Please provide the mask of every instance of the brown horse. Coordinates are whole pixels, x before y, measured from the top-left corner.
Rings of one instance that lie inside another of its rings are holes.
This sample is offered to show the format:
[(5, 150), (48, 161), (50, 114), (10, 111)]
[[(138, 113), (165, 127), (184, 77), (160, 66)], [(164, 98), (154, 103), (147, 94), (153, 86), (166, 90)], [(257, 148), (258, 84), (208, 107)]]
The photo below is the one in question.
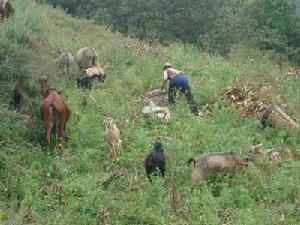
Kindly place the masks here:
[(5, 20), (4, 19), (4, 17), (8, 18), (10, 16), (14, 14), (14, 10), (11, 3), (7, 0), (0, 0), (0, 7), (1, 21)]
[(44, 98), (41, 103), (40, 108), (41, 117), (43, 121), (45, 129), (45, 134), (48, 145), (50, 145), (50, 139), (51, 131), (53, 127), (56, 127), (57, 139), (57, 144), (61, 144), (62, 138), (63, 133), (65, 129), (65, 126), (69, 118), (70, 114), (70, 110), (68, 106), (64, 100), (56, 89), (48, 89), (44, 96)]

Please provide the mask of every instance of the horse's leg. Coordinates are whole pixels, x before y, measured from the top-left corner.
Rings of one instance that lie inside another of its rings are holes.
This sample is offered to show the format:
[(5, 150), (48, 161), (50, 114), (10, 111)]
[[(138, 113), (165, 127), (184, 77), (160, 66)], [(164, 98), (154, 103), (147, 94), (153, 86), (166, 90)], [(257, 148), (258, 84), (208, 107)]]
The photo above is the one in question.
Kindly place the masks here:
[(64, 125), (63, 131), (63, 135), (65, 139), (66, 143), (69, 139), (69, 135), (68, 137), (65, 130), (65, 126)]
[(50, 145), (51, 131), (51, 127), (50, 126), (45, 128), (46, 130), (46, 140), (49, 147)]
[(56, 129), (57, 137), (57, 143), (58, 145), (62, 144), (62, 139), (63, 129), (64, 131), (63, 123), (61, 122), (58, 123), (60, 124), (56, 124), (57, 130)]

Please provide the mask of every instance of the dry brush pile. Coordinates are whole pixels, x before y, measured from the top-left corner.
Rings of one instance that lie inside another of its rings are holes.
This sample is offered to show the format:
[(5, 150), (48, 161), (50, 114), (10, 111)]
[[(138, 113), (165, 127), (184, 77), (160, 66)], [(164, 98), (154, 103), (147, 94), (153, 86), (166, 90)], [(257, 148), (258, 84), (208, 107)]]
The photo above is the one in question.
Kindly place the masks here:
[(204, 113), (208, 114), (212, 111), (214, 107), (216, 107), (221, 100), (226, 100), (238, 110), (239, 115), (248, 117), (255, 118), (261, 117), (264, 112), (268, 107), (276, 102), (276, 98), (274, 92), (271, 91), (272, 86), (262, 81), (260, 82), (253, 83), (247, 79), (243, 77), (237, 77), (232, 83), (232, 85), (223, 89), (210, 103), (206, 105)]

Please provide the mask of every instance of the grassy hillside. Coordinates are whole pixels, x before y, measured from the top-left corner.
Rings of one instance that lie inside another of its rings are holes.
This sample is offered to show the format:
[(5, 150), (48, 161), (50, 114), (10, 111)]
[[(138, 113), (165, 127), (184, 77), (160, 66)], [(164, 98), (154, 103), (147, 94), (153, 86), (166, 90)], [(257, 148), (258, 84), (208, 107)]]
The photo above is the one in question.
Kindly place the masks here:
[[(182, 46), (176, 43), (167, 48), (148, 45), (139, 41), (123, 37), (89, 21), (73, 18), (62, 11), (39, 5), (32, 1), (14, 0), (15, 16), (0, 25), (0, 73), (1, 77), (0, 140), (0, 224), (43, 224), (47, 225), (64, 224), (179, 224), (271, 224), (300, 224), (299, 132), (272, 128), (263, 129), (258, 120), (239, 116), (238, 111), (225, 100), (219, 102), (210, 116), (195, 117), (189, 111), (184, 98), (179, 97), (175, 108), (172, 112), (170, 124), (164, 124), (154, 117), (144, 118), (140, 112), (145, 92), (159, 87), (162, 77), (161, 68), (164, 62), (170, 62), (187, 73), (196, 99), (203, 106), (238, 77), (244, 77), (254, 84), (263, 81), (275, 97), (275, 102), (287, 104), (286, 111), (296, 119), (300, 118), (299, 78), (288, 79), (263, 53), (239, 45), (229, 58), (225, 59), (215, 55), (202, 54), (191, 46)], [(293, 160), (284, 155), (280, 163), (263, 160), (249, 166), (232, 178), (226, 177), (208, 180), (196, 190), (191, 192), (190, 166), (186, 163), (188, 158), (209, 152), (231, 150), (247, 157), (250, 145), (260, 143), (265, 147), (292, 151)], [(72, 156), (62, 157), (44, 147), (43, 134), (44, 130), (39, 117), (39, 88), (36, 81), (38, 74), (47, 73), (50, 85), (61, 90), (72, 111), (66, 130), (71, 139), (63, 146)], [(100, 64), (110, 60), (115, 67), (109, 72), (105, 83), (96, 84), (91, 91), (77, 90), (75, 78), (81, 74), (76, 65), (70, 75), (61, 74), (55, 61), (58, 56), (57, 50), (63, 46), (75, 55), (79, 47), (93, 46), (99, 52)], [(146, 178), (142, 162), (151, 148), (150, 143), (156, 140), (162, 140), (167, 158), (167, 180), (155, 179), (151, 185)], [(104, 126), (103, 121), (108, 116), (115, 118), (121, 131), (123, 147), (116, 161), (107, 160), (108, 148), (103, 139)], [(10, 93), (17, 77), (25, 79), (26, 92), (20, 113), (14, 113), (8, 109)], [(113, 180), (106, 188), (102, 184), (113, 172), (124, 173), (120, 178)], [(82, 106), (82, 97), (87, 95), (87, 107)], [(287, 70), (288, 65), (284, 65), (283, 72)]]

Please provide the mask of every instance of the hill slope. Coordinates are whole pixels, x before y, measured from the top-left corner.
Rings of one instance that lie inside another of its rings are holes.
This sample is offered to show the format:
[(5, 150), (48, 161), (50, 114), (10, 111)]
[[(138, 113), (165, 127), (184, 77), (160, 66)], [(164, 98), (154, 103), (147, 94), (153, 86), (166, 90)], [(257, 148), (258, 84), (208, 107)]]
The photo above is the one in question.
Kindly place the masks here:
[[(177, 106), (172, 112), (170, 124), (165, 124), (153, 117), (145, 118), (140, 113), (145, 92), (159, 87), (162, 75), (161, 66), (168, 61), (185, 71), (188, 75), (195, 98), (202, 106), (208, 102), (237, 77), (243, 77), (255, 84), (263, 81), (270, 86), (273, 96), (281, 96), (276, 101), (285, 103), (290, 114), (299, 119), (299, 79), (287, 80), (276, 66), (262, 53), (238, 46), (229, 59), (201, 53), (192, 47), (174, 43), (170, 47), (150, 46), (139, 41), (123, 37), (95, 24), (91, 21), (77, 19), (49, 6), (41, 6), (32, 1), (14, 0), (16, 14), (0, 26), (2, 51), (0, 61), (1, 80), (6, 81), (1, 100), (0, 141), (0, 193), (0, 222), (6, 224), (187, 224), (299, 224), (300, 185), (299, 170), (298, 133), (289, 130), (268, 128), (263, 130), (258, 120), (239, 116), (238, 111), (225, 100), (219, 102), (210, 116), (196, 117), (190, 113), (183, 98), (179, 97)], [(72, 156), (63, 158), (43, 146), (43, 128), (38, 114), (40, 98), (26, 95), (21, 113), (13, 113), (7, 109), (9, 91), (15, 82), (12, 75), (26, 76), (28, 89), (35, 93), (39, 90), (35, 80), (41, 72), (47, 74), (51, 86), (61, 89), (73, 112), (66, 130), (71, 139), (63, 146)], [(187, 159), (203, 153), (231, 150), (247, 157), (250, 145), (263, 143), (265, 147), (292, 151), (293, 161), (284, 156), (280, 164), (263, 160), (256, 165), (252, 164), (232, 178), (227, 177), (209, 180), (196, 190), (190, 191), (191, 184), (190, 177), (191, 169), (187, 164)], [(64, 47), (74, 54), (83, 46), (95, 47), (100, 56), (100, 64), (110, 60), (115, 67), (108, 73), (105, 83), (98, 84), (90, 91), (78, 90), (74, 79), (82, 73), (75, 66), (71, 74), (65, 75), (59, 71), (56, 61), (58, 48)], [(151, 185), (146, 178), (142, 162), (150, 148), (150, 142), (160, 139), (164, 143), (167, 160), (167, 177), (164, 183), (158, 178)], [(108, 116), (115, 118), (121, 131), (123, 146), (117, 161), (107, 160), (108, 148), (103, 139), (104, 126), (103, 121)], [(105, 187), (101, 184), (115, 172), (124, 174)], [(87, 96), (87, 106), (82, 106), (83, 96)], [(25, 117), (25, 113), (30, 114), (31, 118)]]

